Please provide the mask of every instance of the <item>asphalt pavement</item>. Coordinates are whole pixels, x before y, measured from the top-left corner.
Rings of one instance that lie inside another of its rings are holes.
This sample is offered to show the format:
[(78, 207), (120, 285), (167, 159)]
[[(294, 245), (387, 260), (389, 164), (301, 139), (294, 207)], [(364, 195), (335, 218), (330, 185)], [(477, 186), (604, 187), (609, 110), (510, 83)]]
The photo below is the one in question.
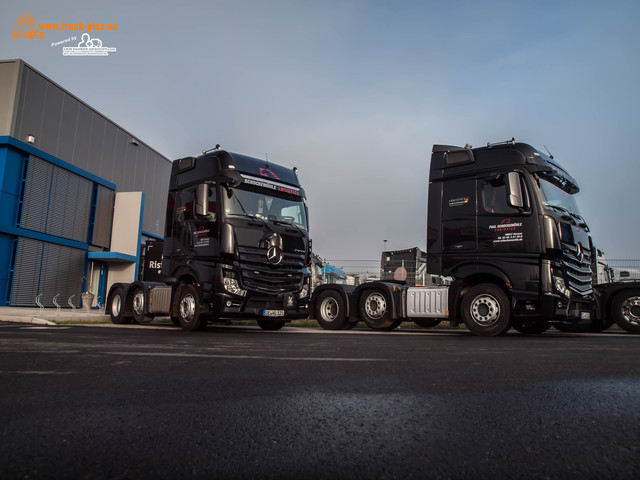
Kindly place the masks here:
[(204, 332), (184, 332), (170, 325), (108, 326), (2, 324), (0, 332), (0, 478), (85, 478), (89, 479), (182, 478), (324, 478), (328, 479), (411, 478), (502, 478), (531, 479), (640, 478), (640, 414), (635, 406), (640, 396), (640, 337), (624, 333), (570, 334), (551, 331), (541, 335), (525, 336), (513, 332), (498, 338), (475, 337), (465, 331), (367, 331), (334, 332), (286, 327), (277, 333), (249, 327), (210, 326)]

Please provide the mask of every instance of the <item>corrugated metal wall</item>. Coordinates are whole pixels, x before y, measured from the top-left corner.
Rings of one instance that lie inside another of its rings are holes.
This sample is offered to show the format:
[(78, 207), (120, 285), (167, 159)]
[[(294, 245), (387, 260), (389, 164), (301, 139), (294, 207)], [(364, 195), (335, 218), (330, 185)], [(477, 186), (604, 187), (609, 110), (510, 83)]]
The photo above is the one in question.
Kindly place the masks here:
[[(17, 88), (12, 98), (0, 99), (2, 105), (17, 105), (12, 117), (9, 135), (24, 142), (29, 134), (35, 137), (35, 147), (60, 160), (88, 173), (89, 179), (54, 160), (49, 161), (33, 156), (29, 157), (19, 222), (21, 228), (57, 237), (45, 242), (19, 236), (11, 292), (11, 305), (34, 305), (36, 295), (41, 292), (43, 304), (51, 306), (53, 295), (60, 294), (60, 303), (64, 305), (70, 295), (80, 295), (86, 252), (85, 248), (76, 249), (71, 241), (109, 249), (115, 192), (93, 176), (115, 185), (118, 191), (145, 191), (143, 231), (162, 237), (165, 218), (165, 208), (171, 162), (153, 149), (138, 140), (133, 142), (131, 134), (26, 64), (17, 61), (18, 68), (10, 64), (14, 76), (0, 75), (3, 84), (14, 78)], [(92, 202), (95, 206), (95, 215), (90, 226)]]
[(24, 196), (24, 204), (22, 210), (20, 225), (21, 227), (40, 232), (45, 232), (47, 215), (50, 193), (50, 187), (53, 169), (53, 165), (38, 158), (32, 156), (29, 160), (27, 178)]
[(83, 271), (86, 252), (83, 250), (21, 237), (18, 242), (14, 275), (11, 298), (11, 306), (36, 306), (36, 296), (40, 293), (40, 301), (45, 306), (54, 306), (53, 300), (54, 296), (59, 295), (57, 302), (62, 306), (68, 306), (67, 301), (73, 294), (73, 304), (79, 307), (81, 292)]
[(87, 239), (93, 182), (34, 156), (30, 156), (29, 161), (21, 223), (21, 227), (48, 234), (53, 235), (80, 242), (86, 243)]
[(140, 142), (138, 146), (131, 143), (132, 135), (25, 64), (21, 83), (17, 116), (12, 136), (23, 141), (29, 133), (36, 137), (35, 146), (60, 159), (117, 185), (117, 191), (145, 191), (143, 230), (152, 234), (163, 236), (167, 191), (171, 167), (171, 162), (151, 148)]
[[(69, 171), (31, 155), (28, 161), (27, 178), (20, 227), (82, 243), (87, 243), (93, 188), (93, 182)], [(43, 306), (54, 306), (53, 297), (59, 294), (58, 303), (67, 307), (67, 300), (72, 294), (74, 305), (79, 306), (86, 250), (21, 237), (18, 242), (12, 286), (11, 306), (34, 306), (36, 297), (40, 293)], [(90, 243), (102, 247), (108, 247), (110, 242), (112, 217), (115, 192), (109, 188), (99, 185), (97, 190), (93, 234)]]
[(34, 306), (36, 296), (38, 293), (43, 251), (43, 242), (23, 237), (19, 238), (13, 277), (11, 299), (11, 305), (18, 306)]
[(110, 247), (111, 228), (112, 224), (113, 210), (115, 198), (115, 192), (112, 190), (100, 185), (97, 192), (95, 218), (94, 222), (93, 235), (91, 242), (94, 245), (106, 248)]

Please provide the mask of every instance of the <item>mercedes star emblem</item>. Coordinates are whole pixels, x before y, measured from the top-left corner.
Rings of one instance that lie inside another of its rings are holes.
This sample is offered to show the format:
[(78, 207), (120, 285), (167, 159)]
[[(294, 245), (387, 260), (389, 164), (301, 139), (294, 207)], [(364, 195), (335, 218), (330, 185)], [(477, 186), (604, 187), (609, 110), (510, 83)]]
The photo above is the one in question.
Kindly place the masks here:
[(283, 253), (280, 247), (276, 246), (271, 246), (267, 251), (267, 258), (270, 263), (274, 265), (279, 265), (283, 258)]

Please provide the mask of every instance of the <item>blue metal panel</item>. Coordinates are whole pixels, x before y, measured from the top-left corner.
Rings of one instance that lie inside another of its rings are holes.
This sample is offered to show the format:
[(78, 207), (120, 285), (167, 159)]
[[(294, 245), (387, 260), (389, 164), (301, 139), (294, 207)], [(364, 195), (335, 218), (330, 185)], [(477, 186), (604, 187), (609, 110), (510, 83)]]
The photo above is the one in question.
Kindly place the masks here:
[(20, 236), (42, 241), (70, 247), (80, 249), (88, 250), (88, 244), (38, 232), (9, 225), (0, 225), (0, 233), (3, 233), (11, 235)]
[(92, 251), (88, 253), (87, 258), (90, 260), (98, 260), (107, 262), (122, 263), (136, 263), (138, 259), (136, 256), (124, 254), (119, 252)]
[(4, 146), (0, 146), (0, 184), (1, 188), (0, 195), (0, 204), (2, 207), (0, 210), (0, 224), (15, 226), (16, 217), (19, 207), (20, 198), (25, 155), (17, 150)]
[(0, 305), (4, 306), (9, 305), (11, 286), (11, 282), (14, 263), (14, 255), (16, 243), (16, 238), (11, 236), (0, 234)]
[(28, 153), (41, 158), (53, 164), (77, 174), (83, 177), (105, 186), (113, 190), (116, 190), (116, 185), (101, 178), (93, 174), (75, 166), (43, 151), (29, 144), (25, 143), (10, 136), (0, 136), (0, 146), (5, 145), (9, 145)]

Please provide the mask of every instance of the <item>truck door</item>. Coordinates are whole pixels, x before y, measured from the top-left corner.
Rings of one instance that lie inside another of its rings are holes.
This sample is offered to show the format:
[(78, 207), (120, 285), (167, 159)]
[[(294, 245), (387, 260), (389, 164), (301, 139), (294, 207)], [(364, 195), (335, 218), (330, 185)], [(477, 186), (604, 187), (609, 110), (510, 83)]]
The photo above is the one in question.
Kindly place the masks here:
[(196, 203), (196, 186), (181, 190), (176, 192), (176, 204), (174, 208), (174, 215), (172, 233), (172, 253), (174, 257), (193, 256), (212, 256), (216, 254), (218, 246), (218, 227), (216, 189), (215, 185), (206, 185), (208, 190), (206, 215), (199, 215)]
[[(478, 239), (480, 252), (487, 253), (497, 252), (504, 253), (538, 253), (539, 236), (536, 219), (532, 214), (532, 210), (529, 192), (523, 173), (513, 172), (511, 178), (508, 171), (478, 179), (479, 193), (478, 218)], [(514, 206), (513, 201), (509, 199), (509, 194), (514, 191), (518, 192), (522, 203), (521, 206)], [(509, 186), (509, 181), (518, 183), (514, 188)]]
[[(485, 264), (490, 269), (500, 269), (512, 284), (514, 292), (538, 295), (540, 275), (540, 235), (537, 217), (533, 212), (531, 197), (525, 174), (520, 172), (506, 172), (478, 179), (478, 240), (479, 244), (478, 255), (479, 264)], [(520, 196), (520, 206), (514, 206), (514, 201), (508, 197), (515, 192)], [(514, 188), (510, 184), (519, 183)]]

